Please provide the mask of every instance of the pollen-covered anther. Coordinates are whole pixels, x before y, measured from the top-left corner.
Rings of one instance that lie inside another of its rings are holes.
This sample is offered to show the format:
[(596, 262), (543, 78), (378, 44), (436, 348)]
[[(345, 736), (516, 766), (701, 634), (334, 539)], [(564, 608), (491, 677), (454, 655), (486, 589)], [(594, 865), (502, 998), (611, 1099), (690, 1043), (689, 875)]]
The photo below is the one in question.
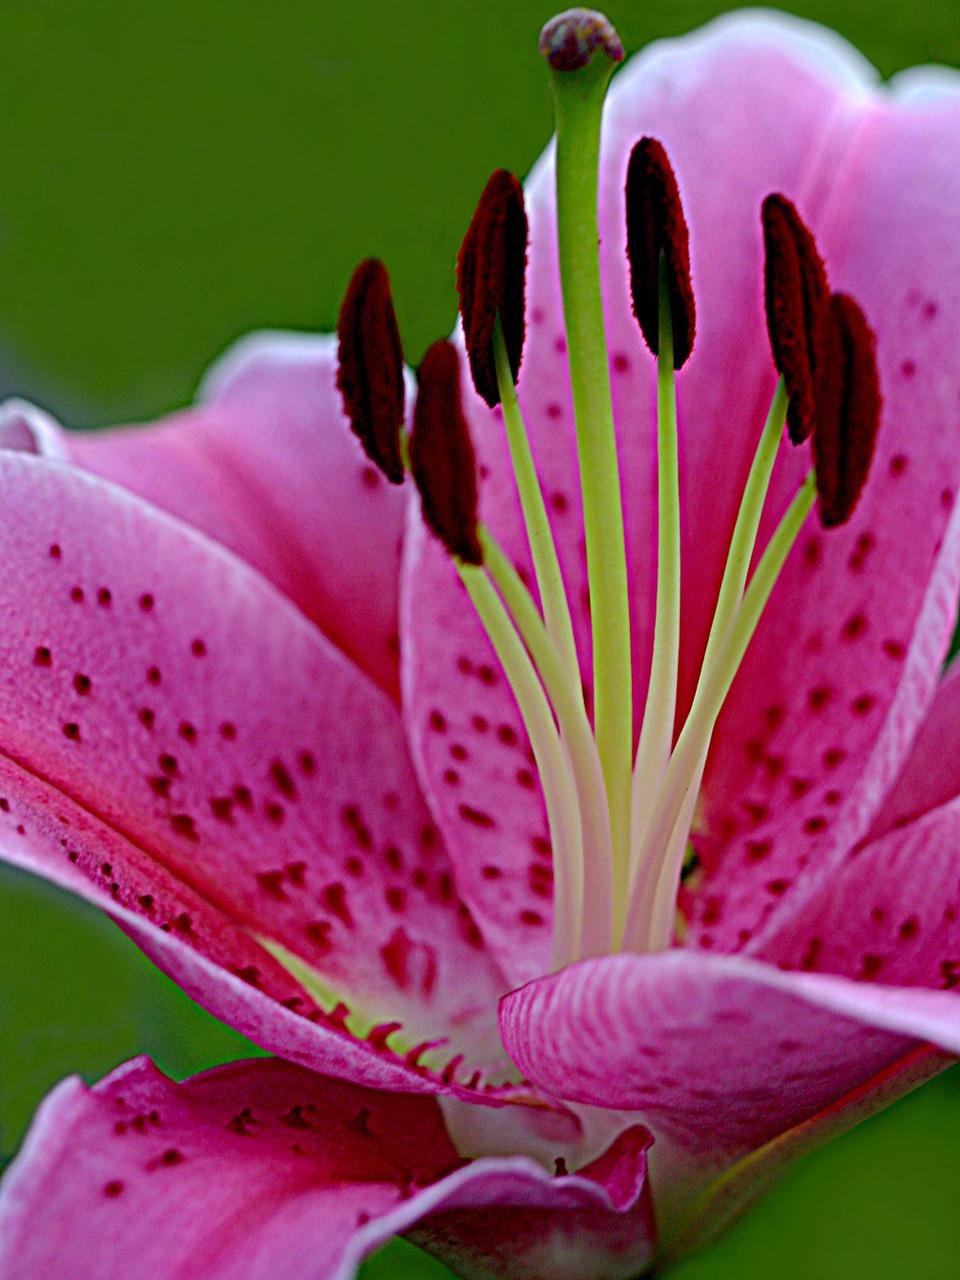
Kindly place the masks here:
[(459, 357), (455, 347), (449, 341), (439, 341), (429, 348), (418, 369), (418, 393), (414, 413), (414, 428), (409, 450), (411, 471), (420, 494), (425, 522), (451, 554), (468, 564), (479, 565), (484, 561), (477, 528), (478, 502), (475, 455), (461, 401)]
[(858, 303), (848, 295), (836, 294), (831, 297), (823, 356), (817, 377), (818, 410), (813, 436), (813, 453), (816, 470), (820, 512), (823, 525), (828, 528), (844, 524), (853, 512), (866, 480), (874, 450), (882, 403), (875, 353), (875, 337)]
[(795, 206), (780, 193), (766, 197), (762, 210), (765, 250), (765, 300), (768, 331), (775, 364), (783, 378), (789, 398), (788, 427), (791, 441), (798, 445), (813, 432), (817, 412), (816, 374), (827, 338), (830, 308), (830, 294), (826, 270), (812, 234), (801, 218)]
[(494, 342), (495, 321), (499, 315), (511, 371), (516, 381), (521, 363), (525, 331), (525, 277), (528, 231), (522, 188), (515, 176), (505, 170), (498, 170), (489, 178), (462, 244), (457, 262), (457, 281), (464, 332), (472, 377), (477, 391), (492, 408), (499, 401)]
[(648, 347), (655, 356), (659, 349), (659, 269), (662, 254), (671, 309), (675, 368), (681, 368), (691, 353), (695, 335), (696, 317), (690, 267), (689, 235), (675, 174), (663, 146), (654, 138), (644, 137), (633, 147), (628, 166), (626, 184), (627, 253), (629, 263), (633, 309)]
[(368, 457), (392, 483), (400, 484), (404, 477), (401, 443), (405, 399), (403, 353), (386, 270), (379, 260), (371, 258), (361, 262), (354, 272), (342, 304), (338, 324), (338, 368), (337, 383), (342, 395), (345, 412)]
[(622, 43), (613, 25), (604, 14), (589, 9), (577, 7), (563, 12), (550, 19), (540, 31), (539, 50), (554, 71), (573, 72), (586, 67), (597, 52), (603, 53), (613, 62), (621, 62), (624, 56)]

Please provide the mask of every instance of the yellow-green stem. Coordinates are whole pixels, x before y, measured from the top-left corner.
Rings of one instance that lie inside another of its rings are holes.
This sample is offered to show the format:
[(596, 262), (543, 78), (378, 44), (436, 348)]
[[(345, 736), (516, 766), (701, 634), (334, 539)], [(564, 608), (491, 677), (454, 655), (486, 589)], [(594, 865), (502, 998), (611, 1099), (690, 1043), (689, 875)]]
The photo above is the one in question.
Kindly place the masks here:
[(594, 686), (594, 724), (610, 810), (615, 880), (625, 884), (628, 870), (632, 741), (632, 683), (629, 611), (621, 491), (615, 437), (603, 313), (598, 250), (597, 188), (602, 104), (614, 64), (600, 54), (578, 71), (553, 71), (556, 123), (556, 185), (560, 270), (582, 487), (592, 626)]

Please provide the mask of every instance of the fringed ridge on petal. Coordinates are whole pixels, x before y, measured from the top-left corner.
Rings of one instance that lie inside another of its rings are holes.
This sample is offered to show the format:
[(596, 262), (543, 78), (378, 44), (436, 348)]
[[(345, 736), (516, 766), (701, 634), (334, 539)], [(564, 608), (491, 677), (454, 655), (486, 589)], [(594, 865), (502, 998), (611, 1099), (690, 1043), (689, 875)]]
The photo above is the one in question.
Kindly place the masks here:
[(400, 484), (404, 477), (400, 438), (404, 414), (404, 377), (402, 348), (386, 270), (379, 260), (371, 258), (361, 262), (354, 272), (342, 304), (338, 325), (339, 353), (338, 385), (343, 396), (344, 408), (353, 429), (371, 460), (392, 483)]
[(456, 348), (448, 341), (438, 341), (429, 348), (418, 370), (418, 394), (414, 416), (414, 428), (410, 449), (411, 470), (421, 497), (425, 521), (451, 554), (469, 564), (482, 564), (483, 556), (477, 533), (477, 511), (478, 501), (475, 454), (461, 403), (459, 359)]
[(667, 287), (671, 305), (675, 368), (681, 368), (691, 353), (695, 337), (696, 317), (690, 265), (689, 234), (674, 170), (661, 143), (645, 136), (633, 147), (628, 166), (626, 184), (627, 251), (629, 262), (633, 310), (650, 351), (657, 356), (659, 349), (659, 268), (661, 253), (665, 262)]
[(457, 264), (457, 284), (466, 345), (474, 385), (481, 396), (491, 408), (500, 402), (494, 348), (495, 321), (499, 315), (511, 371), (516, 381), (521, 364), (525, 332), (525, 281), (528, 229), (521, 184), (513, 174), (501, 169), (493, 174), (486, 185), (461, 246)]

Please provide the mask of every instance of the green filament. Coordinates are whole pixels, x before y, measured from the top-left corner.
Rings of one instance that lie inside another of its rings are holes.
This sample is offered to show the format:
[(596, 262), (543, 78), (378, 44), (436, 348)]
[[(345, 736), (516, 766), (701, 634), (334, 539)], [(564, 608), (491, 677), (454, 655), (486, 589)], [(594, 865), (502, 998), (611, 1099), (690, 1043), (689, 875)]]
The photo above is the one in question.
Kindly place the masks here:
[(515, 388), (499, 316), (495, 324), (494, 351), (504, 424), (547, 630), (562, 664), (566, 679), (573, 685), (581, 699), (580, 673), (570, 613), (557, 553)]
[(658, 548), (655, 629), (649, 684), (633, 777), (631, 832), (631, 884), (637, 876), (649, 810), (642, 803), (657, 794), (670, 759), (676, 710), (680, 631), (680, 521), (678, 443), (672, 318), (665, 261), (661, 255), (659, 274), (659, 323), (657, 373)]
[(488, 571), (509, 610), (538, 671), (553, 709), (573, 770), (582, 823), (583, 849), (583, 913), (579, 958), (607, 953), (612, 946), (612, 909), (613, 895), (609, 816), (601, 764), (578, 685), (570, 683), (533, 600), (510, 561), (488, 531), (481, 526), (479, 535)]
[(535, 668), (484, 568), (457, 563), (458, 571), (510, 685), (528, 732), (544, 794), (553, 851), (554, 885), (553, 969), (573, 962), (579, 956), (583, 885), (583, 854), (579, 805), (569, 757), (557, 734), (550, 707)]

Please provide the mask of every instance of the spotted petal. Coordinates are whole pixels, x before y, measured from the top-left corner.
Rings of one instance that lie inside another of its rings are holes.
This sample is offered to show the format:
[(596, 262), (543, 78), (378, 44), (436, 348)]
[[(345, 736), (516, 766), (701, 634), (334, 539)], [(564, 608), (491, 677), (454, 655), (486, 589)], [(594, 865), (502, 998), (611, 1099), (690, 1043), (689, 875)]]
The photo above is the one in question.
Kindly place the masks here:
[(629, 1129), (603, 1157), (577, 1175), (552, 1178), (525, 1158), (460, 1161), (434, 1100), (382, 1093), (326, 1079), (277, 1060), (232, 1064), (176, 1086), (143, 1059), (126, 1065), (90, 1090), (75, 1078), (62, 1083), (43, 1106), (0, 1194), (0, 1269), (9, 1280), (68, 1273), (77, 1280), (155, 1280), (182, 1273), (218, 1280), (351, 1278), (363, 1257), (396, 1232), (406, 1232), (450, 1262), (477, 1275), (530, 1276), (532, 1267), (563, 1259), (549, 1274), (587, 1279), (636, 1275), (651, 1259), (654, 1227), (645, 1173), (646, 1131)]
[(458, 903), (445, 850), (418, 792), (395, 706), (262, 577), (214, 544), (139, 500), (70, 467), (18, 453), (0, 453), (0, 490), (4, 498), (0, 709), (0, 854), (104, 905), (193, 996), (264, 1045), (323, 1071), (422, 1088), (440, 1088), (441, 1080), (402, 1056), (426, 1041), (450, 1041), (445, 1056), (466, 1051), (474, 1068), (499, 1057), (491, 1006), (504, 985), (468, 912)]
[(227, 352), (206, 375), (197, 405), (149, 426), (124, 427), (90, 433), (62, 433), (47, 416), (15, 402), (0, 423), (0, 442), (23, 446), (24, 432), (32, 432), (36, 447), (50, 456), (51, 449), (172, 513), (222, 543), (265, 574), (323, 630), (327, 637), (393, 696), (397, 694), (397, 584), (405, 492), (384, 482), (348, 429), (336, 383), (336, 339), (274, 332), (248, 335)]

